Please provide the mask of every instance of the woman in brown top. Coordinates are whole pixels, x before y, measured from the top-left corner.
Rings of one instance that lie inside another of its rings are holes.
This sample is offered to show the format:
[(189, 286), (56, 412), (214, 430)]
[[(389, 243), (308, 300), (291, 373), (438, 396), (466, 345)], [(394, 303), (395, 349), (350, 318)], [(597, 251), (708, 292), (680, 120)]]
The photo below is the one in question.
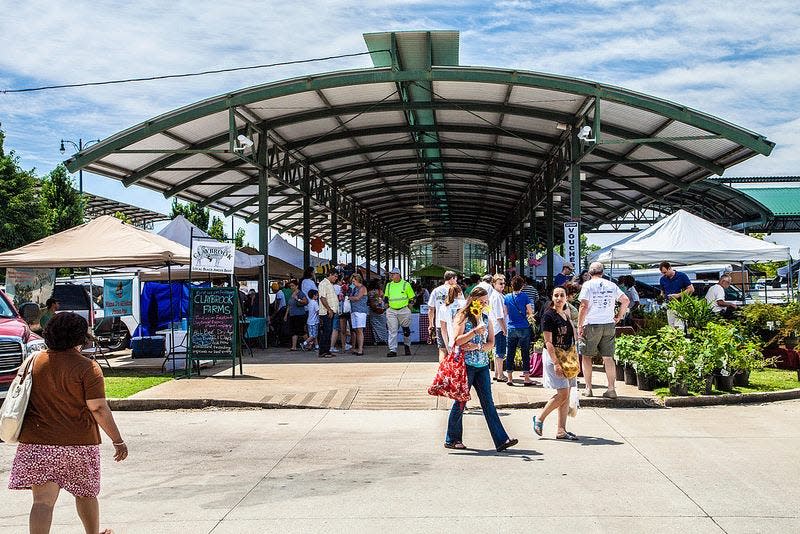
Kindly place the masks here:
[(81, 355), (80, 348), (84, 343), (88, 327), (86, 320), (73, 313), (59, 313), (49, 321), (43, 333), (48, 349), (35, 356), (32, 371), (33, 386), (10, 476), (9, 489), (32, 489), (33, 501), (29, 521), (30, 533), (49, 533), (54, 506), (62, 488), (75, 496), (77, 511), (87, 534), (97, 534), (99, 530), (99, 506), (97, 498), (100, 488), (99, 425), (113, 442), (115, 462), (127, 458), (128, 452), (106, 401), (103, 376), (98, 363)]

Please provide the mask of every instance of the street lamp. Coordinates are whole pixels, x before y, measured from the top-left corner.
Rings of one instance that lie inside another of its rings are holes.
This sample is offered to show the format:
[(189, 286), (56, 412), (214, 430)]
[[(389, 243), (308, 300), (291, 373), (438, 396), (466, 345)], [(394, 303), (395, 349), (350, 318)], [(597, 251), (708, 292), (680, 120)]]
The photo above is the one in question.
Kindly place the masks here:
[[(74, 147), (80, 152), (91, 144), (100, 142), (99, 139), (90, 140), (84, 143), (80, 137), (77, 144), (70, 140), (61, 139), (60, 144), (60, 148), (59, 150), (62, 155), (66, 153), (65, 143), (69, 143)], [(83, 191), (82, 168), (79, 171), (79, 192), (82, 196)]]

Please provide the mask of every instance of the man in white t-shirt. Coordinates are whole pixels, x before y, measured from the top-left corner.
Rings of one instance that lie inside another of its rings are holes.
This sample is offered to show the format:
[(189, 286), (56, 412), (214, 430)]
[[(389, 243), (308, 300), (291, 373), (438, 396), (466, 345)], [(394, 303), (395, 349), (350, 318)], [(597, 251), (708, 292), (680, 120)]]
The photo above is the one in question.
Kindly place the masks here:
[(706, 300), (711, 307), (711, 311), (724, 317), (730, 318), (737, 307), (737, 303), (725, 301), (725, 291), (730, 286), (732, 281), (730, 276), (726, 274), (721, 277), (718, 283), (710, 287), (706, 295)]
[(437, 287), (431, 292), (427, 302), (428, 308), (428, 315), (429, 325), (428, 330), (429, 340), (435, 337), (438, 350), (439, 361), (442, 361), (447, 354), (448, 349), (445, 344), (439, 325), (441, 319), (440, 314), (441, 313), (450, 288), (457, 283), (457, 274), (451, 270), (444, 273), (444, 283)]
[[(593, 261), (588, 270), (591, 279), (583, 284), (579, 297), (581, 303), (578, 318), (578, 338), (583, 340), (582, 365), (586, 386), (585, 396), (592, 397), (592, 356), (602, 356), (608, 382), (608, 389), (602, 396), (613, 399), (617, 397), (615, 389), (616, 371), (614, 359), (614, 341), (616, 324), (625, 316), (629, 303), (629, 299), (616, 284), (603, 278), (603, 263)], [(615, 313), (616, 301), (620, 302), (619, 311)]]

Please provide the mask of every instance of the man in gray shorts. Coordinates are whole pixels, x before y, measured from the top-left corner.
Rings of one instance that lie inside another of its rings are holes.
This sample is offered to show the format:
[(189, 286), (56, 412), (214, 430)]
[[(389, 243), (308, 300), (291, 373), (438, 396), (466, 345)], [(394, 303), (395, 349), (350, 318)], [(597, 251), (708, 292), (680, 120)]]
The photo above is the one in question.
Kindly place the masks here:
[[(584, 341), (585, 345), (582, 355), (582, 368), (586, 385), (585, 395), (592, 398), (592, 356), (602, 356), (608, 382), (608, 389), (602, 396), (613, 399), (617, 397), (615, 389), (616, 371), (614, 359), (614, 341), (616, 324), (625, 316), (629, 303), (629, 299), (616, 284), (603, 278), (603, 263), (593, 261), (588, 272), (592, 278), (583, 284), (579, 297), (581, 302), (578, 319), (578, 337)], [(615, 314), (616, 301), (620, 302), (619, 311)]]

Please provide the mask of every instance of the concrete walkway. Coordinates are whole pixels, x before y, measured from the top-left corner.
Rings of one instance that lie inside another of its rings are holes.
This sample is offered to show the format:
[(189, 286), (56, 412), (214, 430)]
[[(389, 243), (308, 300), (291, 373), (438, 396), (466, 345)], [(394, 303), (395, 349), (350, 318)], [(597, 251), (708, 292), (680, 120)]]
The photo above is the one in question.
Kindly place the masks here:
[[(567, 425), (583, 439), (578, 442), (554, 441), (554, 421), (547, 419), (543, 440), (530, 431), (531, 410), (500, 410), (503, 425), (521, 443), (505, 453), (496, 453), (479, 410), (464, 416), (464, 452), (442, 448), (447, 417), (443, 411), (277, 410), (211, 410), (128, 412), (114, 414), (130, 449), (130, 459), (115, 465), (109, 442), (102, 444), (103, 484), (100, 500), (103, 528), (111, 527), (119, 534), (395, 533), (463, 532), (468, 533), (544, 532), (609, 533), (728, 533), (733, 534), (799, 532), (800, 470), (800, 400), (766, 405), (653, 410), (582, 409)], [(26, 532), (31, 492), (2, 490), (0, 534)], [(71, 496), (62, 492), (55, 514), (54, 534), (82, 533)], [(15, 447), (0, 445), (0, 470), (5, 483)]]
[[(389, 359), (385, 357), (386, 347), (367, 347), (365, 356), (341, 355), (331, 359), (321, 359), (313, 352), (290, 352), (284, 349), (255, 350), (253, 356), (244, 356), (244, 375), (232, 379), (229, 365), (203, 370), (203, 376), (171, 381), (141, 392), (131, 397), (132, 401), (164, 401), (152, 406), (181, 407), (181, 401), (211, 400), (249, 403), (262, 406), (349, 409), (389, 409), (416, 410), (449, 409), (453, 401), (428, 395), (427, 390), (438, 368), (438, 359), (435, 347), (428, 345), (413, 345), (411, 355)], [(494, 402), (500, 407), (539, 407), (554, 393), (540, 386), (522, 387), (522, 373), (516, 373), (515, 387), (493, 383)], [(621, 399), (614, 403), (601, 398), (587, 399), (584, 406), (630, 406), (632, 402), (653, 401), (654, 396), (618, 381), (617, 386)], [(162, 360), (143, 361), (121, 356), (111, 360), (115, 368), (151, 366), (160, 368)], [(594, 372), (595, 394), (600, 396), (606, 388), (606, 376), (598, 366)], [(476, 397), (467, 406), (478, 406)]]

